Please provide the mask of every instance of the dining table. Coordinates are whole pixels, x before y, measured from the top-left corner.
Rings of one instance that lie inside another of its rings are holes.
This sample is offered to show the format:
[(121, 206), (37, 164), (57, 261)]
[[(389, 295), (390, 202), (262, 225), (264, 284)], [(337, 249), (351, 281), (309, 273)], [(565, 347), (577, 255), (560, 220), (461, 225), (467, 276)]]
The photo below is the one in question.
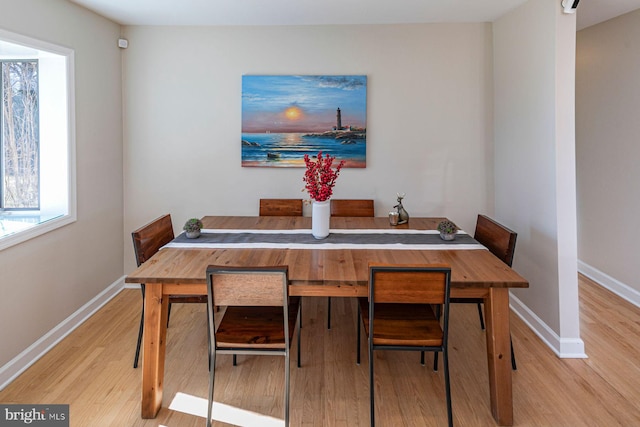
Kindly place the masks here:
[[(155, 418), (162, 405), (169, 295), (207, 295), (206, 267), (210, 265), (241, 266), (265, 266), (288, 265), (289, 294), (293, 296), (316, 297), (367, 297), (370, 263), (405, 264), (448, 264), (451, 268), (451, 298), (484, 298), (487, 359), (491, 411), (497, 425), (513, 425), (512, 375), (510, 357), (509, 288), (528, 288), (528, 281), (461, 230), (453, 242), (441, 241), (436, 231), (438, 223), (446, 219), (439, 217), (412, 218), (404, 225), (391, 225), (388, 217), (330, 217), (330, 237), (322, 240), (310, 239), (312, 217), (205, 216), (201, 236), (197, 239), (184, 239), (184, 232), (126, 277), (125, 283), (145, 283), (141, 413), (142, 418)], [(264, 237), (265, 242), (255, 240)]]

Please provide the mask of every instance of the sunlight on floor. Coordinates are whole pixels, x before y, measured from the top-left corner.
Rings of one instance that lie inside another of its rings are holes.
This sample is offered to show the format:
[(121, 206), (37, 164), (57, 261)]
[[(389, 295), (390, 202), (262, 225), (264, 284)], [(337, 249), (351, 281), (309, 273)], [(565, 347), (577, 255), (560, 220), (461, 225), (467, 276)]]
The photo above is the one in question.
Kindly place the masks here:
[[(223, 404), (214, 402), (212, 411), (214, 420), (242, 427), (250, 427), (254, 426), (269, 427), (282, 427), (284, 424), (284, 420), (275, 418)], [(202, 398), (182, 393), (177, 393), (169, 406), (169, 409), (201, 417), (206, 419), (207, 415), (207, 399)]]

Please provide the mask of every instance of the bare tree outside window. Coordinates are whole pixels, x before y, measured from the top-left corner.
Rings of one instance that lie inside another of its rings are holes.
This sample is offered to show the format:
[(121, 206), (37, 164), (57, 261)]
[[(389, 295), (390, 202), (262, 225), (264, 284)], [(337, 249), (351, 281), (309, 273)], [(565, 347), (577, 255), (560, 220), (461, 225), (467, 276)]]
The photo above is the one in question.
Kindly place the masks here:
[(2, 86), (2, 109), (1, 134), (0, 171), (2, 178), (0, 208), (7, 209), (39, 209), (40, 168), (38, 106), (38, 61), (3, 61), (0, 79)]

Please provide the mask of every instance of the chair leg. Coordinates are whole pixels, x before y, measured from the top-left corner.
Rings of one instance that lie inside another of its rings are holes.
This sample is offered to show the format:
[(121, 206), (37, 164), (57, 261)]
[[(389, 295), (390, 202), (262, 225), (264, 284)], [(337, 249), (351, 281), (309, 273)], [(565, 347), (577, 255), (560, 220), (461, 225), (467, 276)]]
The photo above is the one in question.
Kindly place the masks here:
[(237, 355), (235, 354), (234, 353), (232, 357), (233, 359), (233, 366), (237, 366)]
[[(375, 426), (375, 409), (374, 396), (375, 392), (374, 385), (374, 360), (373, 347), (370, 341), (369, 344), (369, 372), (370, 404), (370, 426), (373, 427)], [(369, 342), (371, 339), (369, 336)]]
[(331, 329), (331, 297), (328, 297), (327, 300), (327, 329)]
[[(452, 415), (451, 396), (450, 385), (449, 371), (448, 360), (448, 352), (445, 346), (443, 350), (443, 358), (445, 386), (446, 402), (447, 408), (448, 422), (448, 426), (451, 427), (453, 426)], [(436, 354), (439, 352), (435, 352)]]
[(207, 309), (207, 321), (208, 341), (208, 364), (210, 370), (211, 368), (211, 335), (209, 317), (210, 317), (208, 307)]
[(477, 306), (479, 317), (481, 328), (483, 330), (485, 330), (485, 326), (483, 314), (481, 305), (483, 304), (479, 303), (478, 302)]
[(285, 408), (284, 409), (285, 413), (284, 415), (285, 427), (289, 427), (289, 403), (290, 381), (290, 359), (289, 350), (287, 349), (285, 356), (285, 394), (284, 399), (285, 405), (284, 403)]
[(141, 346), (142, 339), (143, 335), (144, 321), (144, 313), (145, 291), (145, 285), (141, 283), (142, 302), (142, 306), (138, 337), (133, 366), (134, 369), (138, 367), (138, 364)]
[(357, 365), (360, 365), (361, 353), (360, 345), (361, 341), (361, 311), (359, 303), (357, 301), (357, 310), (358, 308), (357, 318), (357, 359), (356, 361)]
[(425, 364), (425, 352), (423, 351), (421, 351), (421, 360), (420, 362), (423, 367)]
[(169, 322), (171, 310), (172, 304), (173, 303), (169, 302), (168, 307), (167, 324), (167, 329), (169, 326)]
[[(297, 341), (297, 367), (300, 368), (301, 366), (301, 349), (300, 351), (301, 345), (301, 315), (302, 317), (301, 308), (301, 304), (299, 307), (298, 317), (298, 321), (299, 325), (298, 324)], [(301, 297), (300, 300), (300, 304), (302, 300), (302, 298)]]
[[(438, 358), (439, 354), (438, 352), (434, 352), (434, 363), (433, 368), (434, 372), (437, 372), (438, 368)], [(442, 309), (440, 305), (437, 305), (436, 308), (435, 312), (437, 320), (438, 319), (440, 319), (441, 313), (441, 309)]]
[[(215, 350), (209, 352), (209, 369), (210, 373), (209, 382), (208, 407), (207, 414), (207, 427), (211, 427), (212, 423), (212, 408), (214, 387), (215, 371)], [(209, 343), (211, 349), (211, 339)]]

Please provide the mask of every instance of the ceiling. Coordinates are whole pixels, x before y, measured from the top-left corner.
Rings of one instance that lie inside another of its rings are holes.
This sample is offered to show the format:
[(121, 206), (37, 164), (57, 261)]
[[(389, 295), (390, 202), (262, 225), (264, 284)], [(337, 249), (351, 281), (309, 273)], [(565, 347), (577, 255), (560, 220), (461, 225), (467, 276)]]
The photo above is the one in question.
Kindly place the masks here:
[[(286, 0), (69, 0), (123, 25), (275, 25), (382, 24), (450, 22), (490, 22), (522, 4), (528, 0), (393, 0)], [(640, 8), (640, 0), (581, 0), (577, 12), (577, 27), (581, 29)]]

